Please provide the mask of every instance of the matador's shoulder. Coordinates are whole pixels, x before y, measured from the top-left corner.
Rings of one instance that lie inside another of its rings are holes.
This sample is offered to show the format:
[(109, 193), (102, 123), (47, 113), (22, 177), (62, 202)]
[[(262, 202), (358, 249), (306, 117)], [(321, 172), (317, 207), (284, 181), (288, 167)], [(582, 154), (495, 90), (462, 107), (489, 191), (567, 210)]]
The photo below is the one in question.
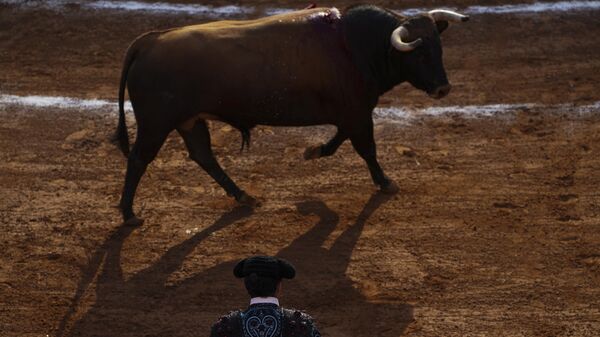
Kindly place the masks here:
[(240, 335), (241, 327), (241, 310), (236, 310), (229, 313), (220, 317), (215, 324), (213, 324), (211, 331), (211, 337), (234, 337)]
[(299, 310), (291, 309), (283, 309), (284, 315), (286, 322), (285, 327), (286, 325), (287, 335), (291, 336), (304, 337), (304, 336), (311, 337), (321, 337), (314, 323), (313, 319), (310, 315), (305, 312)]

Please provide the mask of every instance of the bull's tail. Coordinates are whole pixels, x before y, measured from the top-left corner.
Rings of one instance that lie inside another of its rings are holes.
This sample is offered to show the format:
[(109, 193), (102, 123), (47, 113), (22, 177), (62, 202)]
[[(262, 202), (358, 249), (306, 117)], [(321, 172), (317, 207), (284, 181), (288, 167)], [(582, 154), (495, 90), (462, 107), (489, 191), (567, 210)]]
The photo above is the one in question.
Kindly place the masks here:
[(127, 51), (124, 61), (120, 81), (118, 102), (119, 108), (119, 117), (117, 129), (114, 137), (114, 141), (117, 142), (123, 154), (128, 157), (130, 149), (129, 139), (126, 122), (124, 107), (125, 91), (129, 69), (135, 57), (136, 51), (133, 44), (132, 44)]

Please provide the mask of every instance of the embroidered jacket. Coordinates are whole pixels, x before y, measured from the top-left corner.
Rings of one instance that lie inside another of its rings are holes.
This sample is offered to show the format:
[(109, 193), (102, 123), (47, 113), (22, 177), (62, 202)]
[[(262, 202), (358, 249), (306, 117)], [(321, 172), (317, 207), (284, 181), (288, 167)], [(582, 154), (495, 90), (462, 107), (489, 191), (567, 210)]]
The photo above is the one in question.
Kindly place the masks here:
[(284, 309), (275, 304), (267, 303), (251, 304), (245, 311), (238, 310), (221, 317), (213, 326), (211, 330), (211, 337), (320, 337), (320, 334), (315, 326), (311, 317), (306, 313), (296, 310)]

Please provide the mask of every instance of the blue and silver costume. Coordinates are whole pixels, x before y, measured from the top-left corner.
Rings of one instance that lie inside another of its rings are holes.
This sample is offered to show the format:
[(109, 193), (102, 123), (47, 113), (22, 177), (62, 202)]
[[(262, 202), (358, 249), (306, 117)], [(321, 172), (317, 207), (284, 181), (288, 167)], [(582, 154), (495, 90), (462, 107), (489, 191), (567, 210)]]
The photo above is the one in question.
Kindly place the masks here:
[(245, 311), (234, 311), (220, 318), (218, 322), (214, 324), (211, 330), (211, 337), (320, 337), (320, 334), (309, 315), (300, 311), (281, 308), (277, 304), (267, 303), (251, 304)]

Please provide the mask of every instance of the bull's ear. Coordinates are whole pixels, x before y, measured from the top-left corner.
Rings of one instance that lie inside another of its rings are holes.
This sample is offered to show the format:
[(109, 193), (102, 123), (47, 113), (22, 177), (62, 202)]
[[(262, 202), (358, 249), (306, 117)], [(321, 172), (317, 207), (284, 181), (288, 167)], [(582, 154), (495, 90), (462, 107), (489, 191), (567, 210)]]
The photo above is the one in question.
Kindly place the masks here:
[(448, 21), (442, 20), (435, 22), (437, 27), (438, 33), (440, 34), (447, 29), (449, 25)]

